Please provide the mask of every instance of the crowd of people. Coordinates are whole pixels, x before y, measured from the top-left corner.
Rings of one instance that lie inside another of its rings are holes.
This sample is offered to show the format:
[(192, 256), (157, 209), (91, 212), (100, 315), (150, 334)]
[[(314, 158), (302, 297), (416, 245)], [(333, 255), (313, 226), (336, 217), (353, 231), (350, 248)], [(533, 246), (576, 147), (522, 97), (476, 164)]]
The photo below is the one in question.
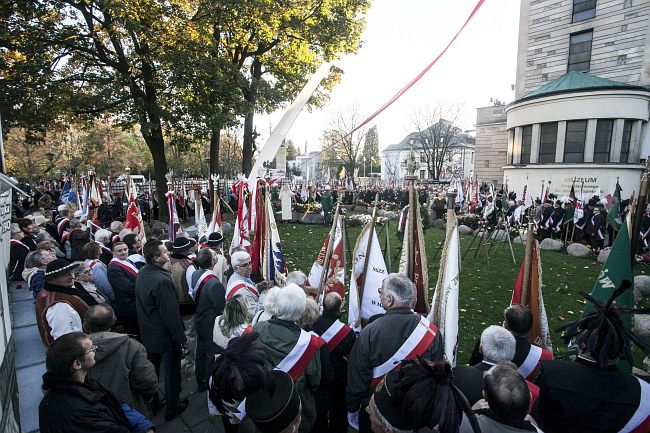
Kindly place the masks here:
[(614, 303), (596, 306), (595, 312), (566, 328), (566, 339), (576, 338), (579, 354), (574, 361), (553, 360), (553, 353), (530, 343), (527, 336), (534, 323), (531, 311), (517, 304), (505, 310), (503, 326), (488, 326), (480, 336), (468, 365), (451, 366), (442, 356), (442, 337), (435, 325), (412, 310), (417, 297), (414, 284), (403, 274), (389, 274), (378, 291), (386, 314), (372, 317), (362, 330), (353, 330), (342, 321), (345, 299), (333, 291), (316, 300), (303, 271), (289, 272), (285, 285), (271, 287), (255, 278), (249, 253), (240, 247), (224, 255), (222, 235), (217, 231), (200, 240), (183, 233), (170, 242), (165, 223), (152, 223), (145, 237), (126, 229), (119, 220), (107, 222), (102, 229), (90, 230), (66, 204), (25, 213), (12, 224), (10, 278), (33, 292), (38, 330), (47, 349), (43, 399), (39, 408), (41, 432), (149, 432), (156, 429), (151, 420), (160, 409), (168, 422), (184, 412), (189, 402), (181, 397), (183, 375), (194, 377), (198, 391), (206, 393), (205, 409), (228, 432), (347, 432), (350, 426), (360, 432), (617, 432), (650, 432), (650, 385), (642, 378), (620, 371), (615, 365), (622, 360), (631, 361), (630, 338), (648, 354), (650, 348), (627, 330)]

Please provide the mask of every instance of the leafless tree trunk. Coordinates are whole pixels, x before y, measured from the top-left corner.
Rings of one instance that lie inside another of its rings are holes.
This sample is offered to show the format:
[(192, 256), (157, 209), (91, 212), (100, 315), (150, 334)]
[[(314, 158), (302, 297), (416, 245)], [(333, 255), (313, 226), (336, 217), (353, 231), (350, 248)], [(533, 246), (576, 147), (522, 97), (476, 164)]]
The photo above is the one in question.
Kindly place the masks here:
[(321, 158), (323, 166), (335, 166), (339, 163), (344, 166), (349, 175), (353, 175), (354, 169), (358, 167), (362, 153), (365, 138), (367, 131), (366, 127), (361, 128), (353, 133), (351, 133), (366, 117), (359, 112), (358, 106), (354, 105), (347, 111), (340, 111), (330, 125), (330, 128), (324, 132), (321, 139), (323, 153)]

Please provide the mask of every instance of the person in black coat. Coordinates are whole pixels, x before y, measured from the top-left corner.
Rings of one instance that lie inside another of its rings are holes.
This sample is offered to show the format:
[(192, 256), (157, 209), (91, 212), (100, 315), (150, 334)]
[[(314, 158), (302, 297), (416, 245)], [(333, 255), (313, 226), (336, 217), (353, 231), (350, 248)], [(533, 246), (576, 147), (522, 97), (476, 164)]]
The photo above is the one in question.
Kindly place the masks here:
[(180, 401), (181, 383), (181, 348), (187, 344), (183, 323), (178, 304), (178, 293), (172, 282), (169, 271), (164, 269), (163, 265), (169, 261), (169, 254), (161, 240), (153, 239), (146, 242), (143, 248), (143, 254), (147, 263), (139, 270), (135, 285), (136, 307), (141, 340), (147, 350), (149, 359), (154, 365), (159, 378), (161, 370), (161, 362), (163, 364), (166, 404), (165, 419), (169, 421), (184, 411), (189, 403), (187, 399)]
[(47, 371), (43, 376), (43, 388), (45, 395), (39, 405), (39, 428), (42, 433), (130, 433), (138, 431), (153, 432), (153, 424), (138, 412), (120, 404), (116, 397), (94, 380), (87, 378), (86, 373), (95, 363), (95, 352), (97, 348), (86, 334), (78, 331), (60, 336), (48, 349), (46, 356)]
[(347, 381), (347, 360), (356, 340), (356, 335), (350, 327), (340, 322), (340, 312), (342, 300), (339, 294), (332, 291), (325, 296), (323, 304), (323, 314), (317, 319), (311, 329), (327, 341), (326, 345), (334, 372), (334, 378), (329, 387), (329, 411), (324, 420), (317, 419), (317, 425), (324, 421), (324, 430), (334, 433), (339, 432), (344, 433), (348, 431), (347, 416), (347, 410), (345, 402), (345, 396)]
[(594, 252), (598, 252), (603, 248), (604, 242), (604, 234), (605, 226), (604, 228), (606, 217), (604, 211), (604, 206), (599, 203), (594, 209), (593, 214), (590, 221), (589, 228), (589, 236), (590, 244)]
[(23, 231), (15, 224), (11, 224), (10, 259), (8, 270), (9, 279), (13, 281), (23, 281), (23, 277), (22, 275), (24, 268), (25, 260), (30, 251), (29, 247), (22, 242), (25, 236)]

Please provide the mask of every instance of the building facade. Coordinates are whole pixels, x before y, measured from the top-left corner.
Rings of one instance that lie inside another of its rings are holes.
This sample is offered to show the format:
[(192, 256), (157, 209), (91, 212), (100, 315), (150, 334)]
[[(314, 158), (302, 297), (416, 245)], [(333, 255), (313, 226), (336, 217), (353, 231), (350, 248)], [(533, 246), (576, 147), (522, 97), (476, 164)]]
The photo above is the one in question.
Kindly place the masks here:
[(476, 136), (476, 157), (474, 167), (474, 173), (480, 182), (492, 182), (496, 185), (500, 185), (503, 178), (503, 171), (502, 167), (507, 164), (507, 144), (506, 117), (505, 111), (506, 105), (497, 101), (494, 105), (477, 109)]
[[(550, 192), (566, 196), (572, 186), (590, 196), (599, 190), (602, 194), (612, 193), (618, 179), (626, 196), (639, 191), (640, 177), (650, 150), (649, 122), (650, 113), (650, 0), (522, 0), (521, 6), (515, 101), (505, 107), (506, 160), (503, 169), (503, 182), (519, 194), (527, 182), (535, 195), (542, 184), (550, 185)], [(477, 143), (484, 141), (478, 121), (477, 127)]]

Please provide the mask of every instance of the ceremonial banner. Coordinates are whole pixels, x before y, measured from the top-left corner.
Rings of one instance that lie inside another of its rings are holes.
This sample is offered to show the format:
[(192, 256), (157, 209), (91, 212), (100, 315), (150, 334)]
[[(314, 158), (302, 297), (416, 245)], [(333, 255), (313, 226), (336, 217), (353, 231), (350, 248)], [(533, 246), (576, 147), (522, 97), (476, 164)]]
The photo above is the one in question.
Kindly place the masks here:
[(533, 239), (531, 251), (528, 292), (525, 295), (523, 292), (526, 261), (523, 262), (516, 280), (511, 300), (511, 305), (519, 305), (523, 303), (521, 300), (526, 299), (525, 305), (531, 310), (533, 317), (533, 325), (531, 330), (528, 335), (528, 339), (530, 343), (552, 351), (552, 344), (549, 332), (548, 323), (545, 307), (542, 294), (542, 283), (541, 260), (538, 253), (538, 242)]
[(89, 198), (93, 206), (97, 207), (102, 204), (102, 199), (98, 188), (96, 180), (96, 176), (94, 173), (89, 175), (90, 187)]
[(607, 222), (614, 230), (619, 231), (622, 224), (622, 220), (620, 214), (621, 192), (622, 190), (620, 185), (618, 179), (615, 187), (615, 191), (613, 195), (611, 204), (608, 210), (607, 217)]
[(428, 319), (438, 327), (443, 339), (443, 352), (446, 360), (454, 367), (456, 363), (457, 346), (458, 342), (459, 316), (458, 306), (459, 298), (460, 248), (460, 243), (457, 220), (454, 212), (448, 212), (446, 238), (441, 257), (438, 279), (432, 302), (432, 306)]
[(250, 245), (248, 225), (248, 220), (249, 216), (244, 193), (247, 188), (246, 182), (241, 179), (233, 186), (233, 192), (238, 193), (238, 212), (234, 227), (233, 236), (229, 252), (231, 254), (236, 246), (242, 245), (249, 254), (251, 250)]
[(266, 200), (266, 219), (267, 217), (266, 245), (263, 263), (265, 263), (263, 278), (267, 281), (275, 282), (276, 285), (284, 285), (287, 275), (287, 268), (285, 262), (279, 234), (277, 227), (271, 202), (269, 195), (267, 193)]
[[(370, 220), (364, 227), (356, 242), (352, 258), (352, 267), (350, 279), (348, 323), (354, 330), (360, 331), (362, 322), (377, 314), (383, 314), (385, 311), (380, 301), (379, 290), (388, 273), (376, 233)], [(359, 289), (363, 281), (363, 299), (360, 300)], [(369, 236), (371, 237), (370, 248), (367, 258)], [(364, 266), (366, 270), (365, 279), (363, 275)]]
[[(331, 291), (335, 291), (341, 295), (342, 299), (345, 299), (345, 289), (344, 285), (345, 277), (345, 265), (343, 251), (343, 217), (339, 216), (334, 235), (330, 260), (327, 266), (325, 281), (324, 293), (328, 293)], [(320, 251), (317, 258), (313, 264), (308, 277), (309, 285), (318, 289), (325, 266), (325, 257), (330, 239), (330, 234), (328, 234)]]
[(526, 183), (524, 187), (523, 196), (522, 198), (525, 208), (529, 208), (529, 207), (533, 206), (533, 201), (528, 182), (528, 178), (527, 177)]
[(220, 204), (221, 200), (215, 189), (213, 196), (213, 210), (210, 222), (207, 228), (206, 234), (206, 238), (214, 232), (218, 232), (223, 234), (222, 229)]
[[(618, 288), (628, 288), (615, 299), (613, 304), (621, 308), (634, 308), (633, 294), (634, 278), (632, 269), (630, 236), (631, 230), (631, 212), (629, 212), (615, 240), (607, 260), (604, 264), (591, 292), (591, 296), (601, 302), (606, 303)], [(574, 339), (568, 345), (565, 359), (573, 359), (578, 354)], [(632, 319), (631, 314), (621, 314), (621, 320), (626, 329), (630, 330), (632, 326)], [(632, 369), (632, 364), (622, 359), (618, 364), (618, 368), (629, 373)], [(592, 313), (596, 307), (593, 303), (587, 302), (582, 317)]]
[(494, 210), (495, 206), (494, 201), (494, 197), (493, 184), (490, 184), (490, 188), (488, 196), (487, 194), (485, 205), (483, 209), (483, 217), (486, 218), (490, 216)]
[(176, 238), (177, 232), (180, 227), (180, 223), (176, 209), (175, 196), (173, 191), (168, 191), (165, 195), (167, 199), (168, 210), (169, 218), (169, 224), (168, 233), (170, 241), (173, 242)]
[[(414, 252), (413, 276), (412, 280), (416, 288), (417, 298), (416, 305), (414, 310), (421, 314), (427, 314), (429, 310), (428, 303), (428, 271), (421, 218), (419, 202), (416, 201), (416, 217), (413, 218), (410, 207), (408, 208), (403, 240), (402, 251), (399, 264), (398, 272), (408, 276), (409, 264), (409, 252), (412, 248)], [(410, 231), (413, 231), (412, 241), (414, 245), (410, 245), (411, 239)], [(414, 220), (416, 227), (412, 227)]]
[(195, 224), (197, 228), (198, 240), (205, 236), (207, 237), (208, 226), (206, 221), (202, 203), (201, 195), (196, 191), (192, 191), (194, 198), (195, 220)]

